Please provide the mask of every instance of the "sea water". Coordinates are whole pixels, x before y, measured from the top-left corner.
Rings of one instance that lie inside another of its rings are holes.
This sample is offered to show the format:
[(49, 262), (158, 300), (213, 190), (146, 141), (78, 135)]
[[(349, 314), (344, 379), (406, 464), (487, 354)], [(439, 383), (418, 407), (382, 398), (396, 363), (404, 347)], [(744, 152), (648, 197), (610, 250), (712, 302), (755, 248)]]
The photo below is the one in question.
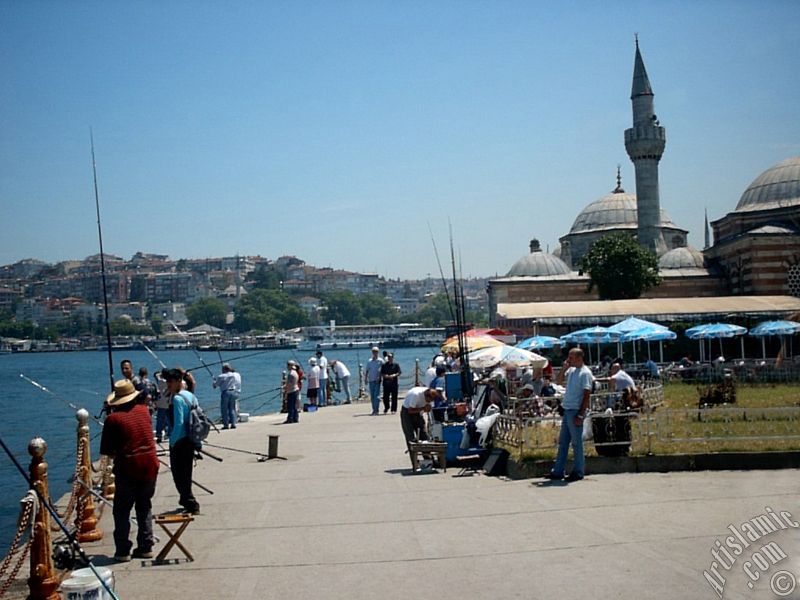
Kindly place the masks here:
[[(0, 354), (0, 436), (27, 473), (30, 462), (27, 446), (31, 439), (38, 436), (46, 439), (50, 494), (55, 501), (69, 491), (68, 479), (75, 469), (77, 421), (74, 410), (68, 403), (87, 410), (93, 416), (99, 414), (105, 397), (111, 388), (107, 353), (102, 351)], [(271, 350), (259, 353), (253, 351), (223, 352), (221, 358), (229, 362), (243, 376), (240, 410), (254, 416), (280, 411), (281, 400), (278, 388), (288, 359), (298, 361), (306, 371), (311, 353), (294, 350)], [(196, 353), (188, 350), (158, 352), (158, 356), (168, 367), (179, 366), (192, 371), (196, 379), (198, 399), (211, 418), (219, 419), (219, 391), (212, 388), (210, 372), (220, 373), (220, 356), (215, 352)], [(0, 544), (4, 555), (13, 537), (19, 512), (19, 501), (27, 491), (27, 483), (8, 457), (0, 454)], [(423, 373), (437, 349), (430, 347), (396, 349), (395, 360), (402, 368), (401, 390), (412, 386), (416, 358)], [(355, 350), (326, 351), (326, 358), (342, 360), (351, 372), (350, 388), (354, 399), (358, 391), (358, 365), (366, 363), (371, 355), (366, 349)], [(151, 375), (162, 367), (147, 351), (113, 351), (114, 378), (122, 378), (118, 363), (125, 358), (132, 360), (135, 372), (144, 365)], [(95, 420), (89, 419), (92, 460), (98, 459), (101, 427)], [(51, 393), (44, 392), (23, 379), (21, 374), (47, 388)], [(203, 367), (200, 358), (209, 366), (209, 370)], [(335, 394), (341, 400), (344, 394)]]

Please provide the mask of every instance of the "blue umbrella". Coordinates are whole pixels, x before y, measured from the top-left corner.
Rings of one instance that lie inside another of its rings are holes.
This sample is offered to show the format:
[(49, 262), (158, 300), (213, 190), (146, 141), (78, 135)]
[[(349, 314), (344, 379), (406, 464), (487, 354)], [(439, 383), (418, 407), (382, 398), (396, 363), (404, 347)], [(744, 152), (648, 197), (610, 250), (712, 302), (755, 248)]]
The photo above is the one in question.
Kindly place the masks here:
[[(762, 358), (766, 358), (765, 341), (765, 336), (780, 336), (793, 335), (800, 332), (800, 323), (792, 321), (780, 320), (782, 321), (767, 321), (759, 324), (750, 330), (749, 335), (761, 337), (762, 349)], [(782, 339), (782, 344), (784, 343)]]
[(524, 339), (515, 346), (527, 350), (534, 350), (550, 348), (562, 345), (563, 342), (558, 338), (547, 336), (535, 336)]
[[(697, 326), (686, 330), (684, 334), (691, 339), (696, 339), (700, 340), (701, 346), (701, 356), (703, 352), (702, 340), (716, 338), (720, 339), (720, 352), (722, 355), (722, 338), (728, 338), (742, 335), (747, 332), (746, 328), (732, 324), (718, 323)], [(742, 357), (744, 357), (743, 340), (742, 341)]]
[(623, 334), (629, 333), (635, 331), (642, 330), (655, 329), (668, 330), (668, 328), (659, 324), (634, 317), (630, 317), (613, 325), (608, 328), (609, 331), (617, 332)]
[[(648, 343), (648, 358), (650, 358), (650, 350), (649, 341), (659, 341), (675, 339), (677, 334), (662, 326), (656, 325), (655, 327), (647, 326), (640, 329), (630, 331), (624, 334), (621, 339), (622, 342), (634, 342), (642, 339)], [(660, 361), (663, 362), (663, 347), (660, 343)], [(634, 343), (634, 362), (636, 362), (636, 348)]]
[[(596, 326), (572, 332), (560, 337), (562, 341), (581, 344), (589, 344), (594, 343), (598, 345), (598, 359), (599, 357), (599, 344), (604, 343), (611, 343), (619, 341), (621, 334), (614, 332), (610, 332), (607, 328)], [(589, 362), (591, 363), (591, 352), (590, 350)]]

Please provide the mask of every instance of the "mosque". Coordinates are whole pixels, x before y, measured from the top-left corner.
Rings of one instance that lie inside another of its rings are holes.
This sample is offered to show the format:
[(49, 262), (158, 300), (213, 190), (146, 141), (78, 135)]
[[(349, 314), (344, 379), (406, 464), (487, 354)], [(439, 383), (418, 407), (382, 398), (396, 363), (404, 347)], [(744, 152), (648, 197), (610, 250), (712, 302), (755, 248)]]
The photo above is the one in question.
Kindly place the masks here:
[[(541, 325), (572, 327), (581, 324), (611, 324), (631, 314), (663, 322), (728, 318), (750, 319), (781, 318), (800, 310), (800, 156), (789, 158), (759, 174), (744, 192), (734, 210), (709, 224), (713, 232), (713, 244), (706, 216), (705, 246), (701, 252), (687, 244), (687, 231), (675, 224), (661, 207), (658, 166), (666, 145), (666, 131), (654, 111), (654, 96), (637, 39), (631, 97), (633, 112), (633, 126), (625, 131), (625, 148), (635, 168), (635, 195), (623, 190), (618, 169), (616, 189), (589, 204), (578, 214), (569, 232), (559, 238), (559, 245), (552, 254), (543, 252), (537, 239), (530, 242), (530, 252), (515, 262), (505, 276), (489, 280), (488, 287), (491, 325), (533, 332)], [(639, 243), (657, 254), (662, 283), (636, 300), (599, 301), (596, 291), (587, 293), (589, 277), (578, 272), (580, 261), (595, 241), (608, 234), (619, 232), (635, 236)]]

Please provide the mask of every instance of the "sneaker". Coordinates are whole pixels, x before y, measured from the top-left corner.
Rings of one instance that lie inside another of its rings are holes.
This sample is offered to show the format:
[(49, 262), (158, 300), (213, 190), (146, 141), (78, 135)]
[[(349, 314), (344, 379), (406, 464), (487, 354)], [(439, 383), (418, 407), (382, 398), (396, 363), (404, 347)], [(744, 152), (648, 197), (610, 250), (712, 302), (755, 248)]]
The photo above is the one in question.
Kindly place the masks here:
[(131, 560), (131, 555), (129, 554), (115, 554), (113, 557), (114, 561), (122, 563), (125, 562), (130, 562)]
[(153, 558), (154, 554), (152, 549), (143, 550), (145, 549), (135, 548), (131, 554), (132, 558), (148, 559)]
[(570, 473), (570, 474), (566, 476), (565, 481), (570, 482), (574, 482), (582, 480), (584, 478), (582, 475), (578, 475), (575, 473)]
[(560, 481), (564, 479), (564, 475), (559, 475), (552, 472), (550, 472), (543, 477), (547, 479), (554, 481)]
[(222, 430), (226, 430), (230, 428), (226, 425), (221, 428)]

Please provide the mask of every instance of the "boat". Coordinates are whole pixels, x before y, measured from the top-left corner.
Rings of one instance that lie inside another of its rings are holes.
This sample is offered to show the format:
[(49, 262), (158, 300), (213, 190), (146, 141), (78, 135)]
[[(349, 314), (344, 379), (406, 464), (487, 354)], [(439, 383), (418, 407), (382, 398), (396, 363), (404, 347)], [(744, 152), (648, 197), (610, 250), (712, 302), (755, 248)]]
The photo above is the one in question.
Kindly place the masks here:
[(301, 333), (303, 337), (297, 349), (304, 351), (370, 348), (374, 346), (383, 347), (392, 347), (435, 346), (440, 344), (445, 340), (444, 328), (426, 327), (413, 323), (337, 326), (334, 322), (327, 326), (313, 326), (302, 328)]

